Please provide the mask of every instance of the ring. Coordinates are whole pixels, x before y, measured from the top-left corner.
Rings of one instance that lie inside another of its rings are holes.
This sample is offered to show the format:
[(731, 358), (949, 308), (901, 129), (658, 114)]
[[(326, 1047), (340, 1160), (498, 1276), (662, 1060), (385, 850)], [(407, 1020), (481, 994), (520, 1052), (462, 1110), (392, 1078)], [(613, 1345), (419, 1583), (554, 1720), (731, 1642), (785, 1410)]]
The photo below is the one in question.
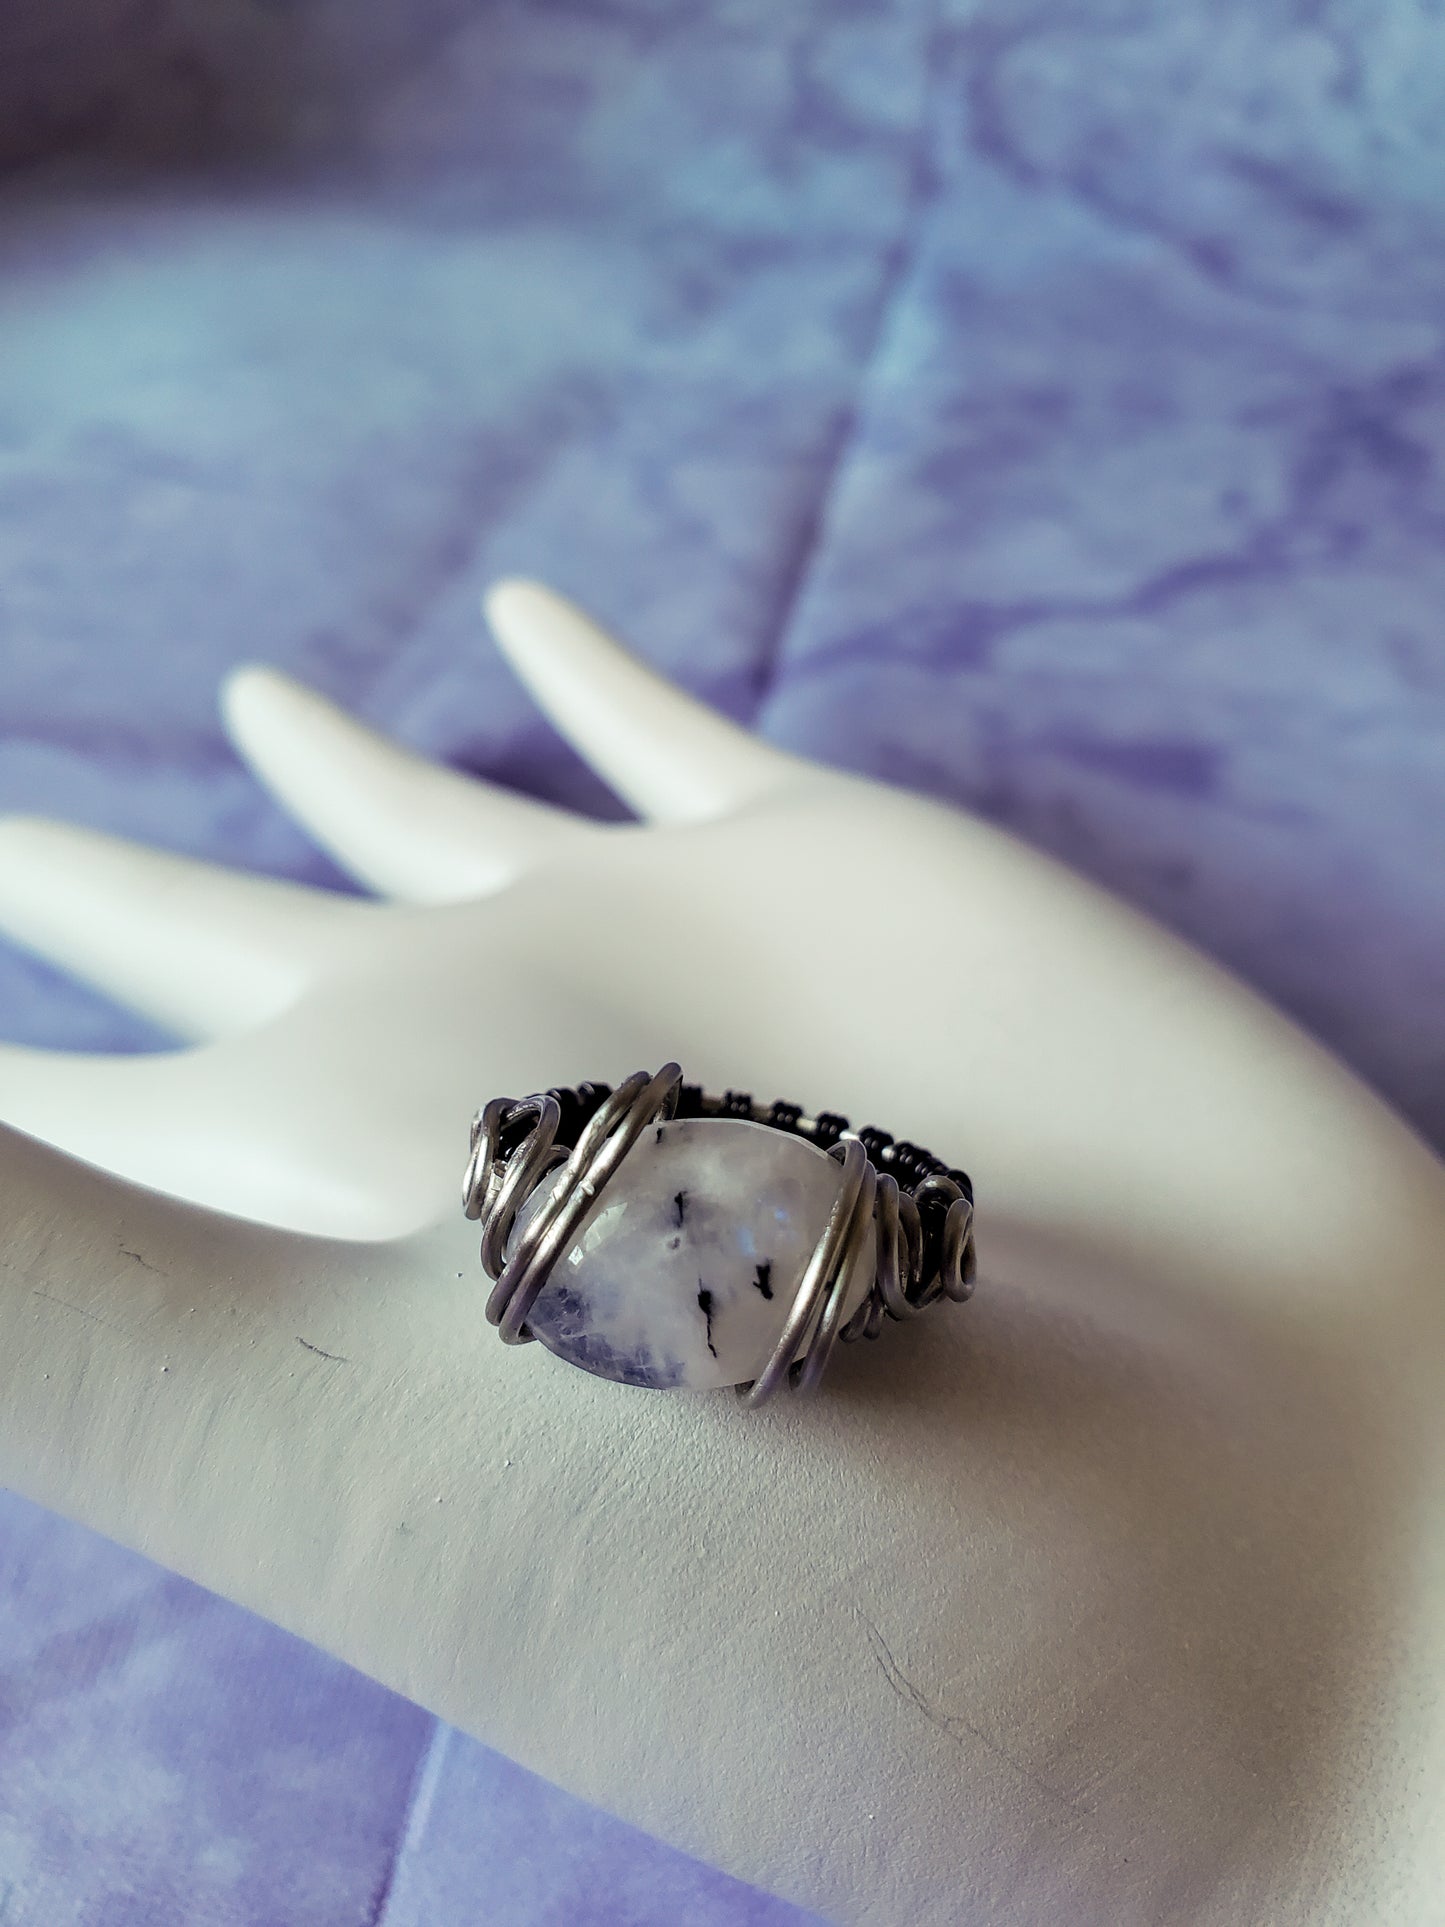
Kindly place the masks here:
[(615, 1088), (595, 1082), (487, 1104), (474, 1119), (462, 1193), (465, 1214), (481, 1223), (481, 1264), (493, 1283), (485, 1314), (507, 1344), (538, 1339), (556, 1355), (593, 1374), (638, 1387), (700, 1390), (734, 1386), (750, 1405), (761, 1405), (784, 1384), (803, 1392), (817, 1386), (836, 1343), (877, 1336), (885, 1320), (906, 1321), (942, 1298), (964, 1303), (972, 1294), (976, 1272), (973, 1189), (968, 1176), (919, 1147), (871, 1127), (852, 1133), (845, 1117), (781, 1102), (760, 1106), (745, 1092), (710, 1096), (670, 1062), (654, 1075), (639, 1070)]

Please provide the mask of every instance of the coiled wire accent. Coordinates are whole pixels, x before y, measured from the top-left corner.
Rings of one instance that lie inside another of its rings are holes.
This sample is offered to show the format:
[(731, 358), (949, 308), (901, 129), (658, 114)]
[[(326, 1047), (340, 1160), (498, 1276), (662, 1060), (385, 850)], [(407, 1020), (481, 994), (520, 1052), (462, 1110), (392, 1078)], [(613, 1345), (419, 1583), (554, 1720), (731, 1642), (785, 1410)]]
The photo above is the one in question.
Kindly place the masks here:
[[(852, 1134), (846, 1118), (826, 1112), (808, 1118), (796, 1104), (756, 1105), (748, 1094), (729, 1091), (717, 1098), (683, 1082), (681, 1067), (670, 1061), (653, 1076), (637, 1071), (614, 1090), (596, 1083), (488, 1103), (475, 1117), (463, 1187), (464, 1213), (482, 1224), (481, 1261), (493, 1283), (485, 1315), (510, 1345), (532, 1340), (526, 1319), (558, 1259), (622, 1162), (650, 1126), (672, 1117), (737, 1117), (802, 1136), (840, 1163), (840, 1185), (829, 1218), (807, 1264), (774, 1350), (753, 1382), (735, 1388), (751, 1407), (765, 1403), (784, 1383), (803, 1393), (817, 1386), (836, 1344), (877, 1337), (886, 1319), (905, 1322), (943, 1297), (962, 1303), (972, 1295), (976, 1277), (973, 1194), (969, 1179), (922, 1149), (870, 1127)], [(876, 1231), (874, 1276), (856, 1309), (844, 1319), (852, 1276), (871, 1223)], [(513, 1238), (519, 1211), (541, 1189), (543, 1201)]]

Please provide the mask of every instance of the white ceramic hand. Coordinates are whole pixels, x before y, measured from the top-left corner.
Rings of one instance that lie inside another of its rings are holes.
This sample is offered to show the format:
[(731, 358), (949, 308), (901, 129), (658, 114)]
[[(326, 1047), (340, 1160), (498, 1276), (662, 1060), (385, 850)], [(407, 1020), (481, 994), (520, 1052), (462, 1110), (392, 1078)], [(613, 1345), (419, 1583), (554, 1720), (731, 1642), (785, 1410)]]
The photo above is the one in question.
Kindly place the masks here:
[[(1440, 1459), (1442, 1174), (1423, 1148), (1343, 1072), (1214, 968), (1075, 878), (976, 821), (782, 756), (678, 694), (544, 590), (513, 583), (490, 601), (498, 639), (554, 720), (648, 822), (602, 829), (423, 765), (268, 671), (243, 672), (227, 693), (232, 736), (273, 790), (386, 905), (249, 880), (44, 823), (0, 830), (0, 923), (44, 953), (203, 1043), (189, 1051), (130, 1061), (5, 1054), (3, 1114), (69, 1155), (11, 1136), (0, 1167), (11, 1236), (0, 1294), (0, 1477), (311, 1637), (562, 1782), (707, 1858), (845, 1920), (872, 1921), (1421, 1918), (1445, 1880), (1428, 1779), (1445, 1761), (1437, 1676), (1445, 1619), (1440, 1528), (1419, 1499)], [(837, 1109), (923, 1142), (976, 1174), (984, 1290), (834, 1362), (823, 1398), (750, 1416), (730, 1398), (638, 1394), (495, 1342), (456, 1189), (469, 1115), (483, 1098), (651, 1067), (674, 1055), (693, 1078)]]

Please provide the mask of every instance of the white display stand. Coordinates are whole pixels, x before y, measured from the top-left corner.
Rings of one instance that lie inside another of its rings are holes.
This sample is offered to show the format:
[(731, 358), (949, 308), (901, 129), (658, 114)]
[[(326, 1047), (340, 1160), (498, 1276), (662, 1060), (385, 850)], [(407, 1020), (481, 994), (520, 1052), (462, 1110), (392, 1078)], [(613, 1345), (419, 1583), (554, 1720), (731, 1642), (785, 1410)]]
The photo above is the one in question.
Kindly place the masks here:
[[(194, 1051), (123, 1061), (5, 1052), (0, 1147), (0, 1480), (309, 1638), (559, 1783), (715, 1864), (845, 1922), (894, 1927), (991, 1923), (1422, 1923), (1445, 1918), (1445, 1176), (1427, 1150), (1351, 1076), (1215, 966), (1080, 879), (977, 820), (783, 757), (681, 696), (542, 589), (511, 583), (489, 605), (501, 644), (540, 702), (646, 825), (588, 826), (417, 762), (266, 670), (235, 679), (226, 709), (240, 751), (325, 846), (396, 904), (368, 906), (222, 873), (47, 823), (0, 828), (0, 925), (200, 1043)], [(485, 1098), (653, 1068), (674, 1055), (693, 1079), (838, 1110), (928, 1145), (976, 1177), (980, 1292), (836, 1356), (821, 1395), (748, 1412), (732, 1394), (649, 1394), (591, 1378), (534, 1347), (506, 1349), (481, 1319), (486, 1285), (456, 1199), (470, 1113)]]

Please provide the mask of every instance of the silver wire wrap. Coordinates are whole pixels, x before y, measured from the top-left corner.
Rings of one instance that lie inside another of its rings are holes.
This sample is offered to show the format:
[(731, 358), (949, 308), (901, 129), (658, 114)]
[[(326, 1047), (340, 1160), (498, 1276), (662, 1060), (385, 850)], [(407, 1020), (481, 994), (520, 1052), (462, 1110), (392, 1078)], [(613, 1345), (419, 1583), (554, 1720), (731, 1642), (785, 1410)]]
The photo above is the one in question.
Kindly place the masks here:
[[(463, 1198), (466, 1216), (483, 1221), (481, 1256), (484, 1269), (495, 1282), (484, 1313), (507, 1344), (531, 1341), (525, 1321), (555, 1262), (622, 1161), (649, 1126), (672, 1115), (683, 1079), (680, 1065), (668, 1063), (653, 1077), (635, 1072), (604, 1100), (570, 1152), (555, 1143), (561, 1108), (550, 1094), (519, 1101), (493, 1100), (475, 1119)], [(559, 1165), (561, 1173), (509, 1252), (506, 1248), (520, 1206)], [(497, 1155), (501, 1130), (529, 1112), (537, 1114), (533, 1127), (505, 1162)]]
[[(735, 1389), (749, 1406), (761, 1406), (784, 1385), (804, 1393), (817, 1387), (836, 1344), (877, 1337), (885, 1320), (906, 1321), (942, 1298), (964, 1303), (973, 1293), (976, 1274), (973, 1203), (956, 1179), (937, 1171), (905, 1190), (891, 1172), (876, 1170), (859, 1135), (844, 1131), (826, 1153), (841, 1165), (839, 1190), (823, 1232), (811, 1254), (774, 1350), (754, 1380)], [(557, 1141), (562, 1109), (552, 1093), (490, 1101), (474, 1118), (462, 1201), (467, 1218), (481, 1222), (481, 1262), (493, 1284), (484, 1315), (509, 1345), (532, 1341), (526, 1318), (563, 1251), (629, 1152), (651, 1125), (674, 1116), (684, 1078), (679, 1064), (670, 1061), (653, 1076), (637, 1071), (603, 1099), (571, 1149)], [(871, 1223), (876, 1230), (876, 1269), (866, 1294), (846, 1322), (843, 1317), (851, 1276)], [(921, 1200), (943, 1210), (937, 1265), (926, 1277)], [(545, 1199), (513, 1240), (518, 1212), (541, 1189)], [(766, 1107), (705, 1111), (767, 1123)], [(816, 1120), (800, 1118), (795, 1129), (808, 1138)], [(531, 1125), (519, 1138), (517, 1127), (530, 1117)]]

